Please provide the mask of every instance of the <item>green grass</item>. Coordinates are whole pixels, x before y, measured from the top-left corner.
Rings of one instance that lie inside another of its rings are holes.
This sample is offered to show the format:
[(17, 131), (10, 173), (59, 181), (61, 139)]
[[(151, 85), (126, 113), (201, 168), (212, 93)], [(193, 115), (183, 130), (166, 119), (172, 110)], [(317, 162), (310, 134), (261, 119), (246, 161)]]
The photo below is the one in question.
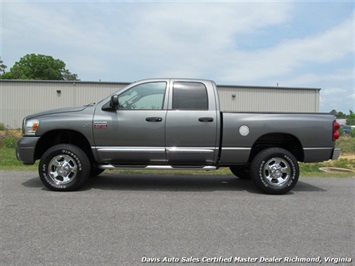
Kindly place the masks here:
[(24, 165), (16, 159), (16, 153), (14, 148), (0, 147), (0, 170), (6, 170), (27, 171), (36, 171), (38, 167), (38, 162), (35, 163), (37, 164), (31, 165)]
[[(350, 159), (345, 156), (344, 158), (340, 157), (338, 160), (319, 163), (300, 163), (300, 176), (334, 177), (354, 177), (355, 173), (326, 173), (319, 170), (320, 167), (334, 167), (345, 168), (355, 170), (355, 158)], [(38, 167), (38, 161), (33, 165), (24, 165), (16, 159), (15, 150), (14, 148), (6, 147), (6, 145), (0, 145), (0, 170), (13, 171), (37, 171)], [(223, 167), (216, 171), (206, 171), (184, 170), (112, 170), (116, 173), (148, 174), (165, 175), (232, 175), (228, 168)], [(336, 146), (341, 148), (343, 154), (351, 155), (355, 155), (355, 138), (345, 137), (341, 137), (337, 142)]]
[(340, 147), (342, 152), (342, 153), (349, 154), (355, 154), (355, 138), (347, 135), (348, 136), (341, 136), (336, 142), (336, 147)]
[[(328, 167), (330, 166), (328, 162), (324, 162), (322, 163), (299, 163), (300, 171), (300, 175), (304, 177), (354, 177), (355, 173), (345, 173), (335, 172), (327, 173), (320, 170), (321, 167)], [(332, 167), (347, 168), (340, 165), (342, 164), (332, 164)], [(352, 160), (354, 164), (355, 164), (355, 160)], [(346, 169), (351, 169), (349, 168), (348, 168)]]

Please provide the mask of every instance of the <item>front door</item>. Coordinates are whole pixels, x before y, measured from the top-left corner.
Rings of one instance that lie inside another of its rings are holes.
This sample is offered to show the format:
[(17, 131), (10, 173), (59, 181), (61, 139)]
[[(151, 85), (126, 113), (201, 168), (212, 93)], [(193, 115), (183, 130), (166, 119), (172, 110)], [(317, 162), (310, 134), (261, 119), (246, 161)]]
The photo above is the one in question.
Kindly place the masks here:
[(101, 163), (126, 164), (140, 164), (144, 165), (153, 164), (162, 164), (166, 162), (165, 149), (165, 137), (166, 109), (164, 105), (167, 82), (161, 81), (159, 82), (151, 82), (139, 84), (124, 91), (118, 95), (119, 106), (117, 110), (106, 111), (99, 109), (96, 113), (94, 119), (94, 130), (96, 150)]

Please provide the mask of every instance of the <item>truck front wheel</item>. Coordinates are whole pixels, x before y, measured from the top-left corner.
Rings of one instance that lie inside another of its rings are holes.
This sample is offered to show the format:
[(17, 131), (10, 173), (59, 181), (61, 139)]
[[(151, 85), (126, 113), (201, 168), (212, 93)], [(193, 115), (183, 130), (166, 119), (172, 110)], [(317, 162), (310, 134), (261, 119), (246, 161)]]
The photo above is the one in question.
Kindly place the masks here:
[(296, 184), (298, 180), (299, 176), (299, 168), (298, 163), (295, 157), (288, 151), (284, 149), (280, 148), (269, 148), (262, 151), (256, 155), (251, 164), (250, 171), (251, 177), (254, 182), (259, 189), (268, 194), (284, 194), (291, 190)]
[(67, 144), (61, 144), (52, 147), (45, 152), (40, 160), (39, 171), (40, 179), (45, 186), (51, 190), (60, 191), (68, 191), (77, 190), (85, 181), (90, 174), (91, 165), (87, 155), (79, 148), (75, 146)]

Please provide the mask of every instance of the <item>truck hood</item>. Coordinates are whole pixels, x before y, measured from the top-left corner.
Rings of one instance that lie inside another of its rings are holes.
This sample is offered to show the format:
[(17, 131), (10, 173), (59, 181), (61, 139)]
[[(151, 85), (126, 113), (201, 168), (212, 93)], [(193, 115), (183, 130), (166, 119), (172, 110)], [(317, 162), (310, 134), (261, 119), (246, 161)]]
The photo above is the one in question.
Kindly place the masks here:
[(92, 106), (94, 104), (88, 104), (90, 105), (86, 105), (78, 107), (71, 107), (56, 109), (46, 111), (37, 113), (31, 115), (26, 117), (27, 120), (30, 119), (45, 116), (56, 114), (64, 113), (79, 112), (85, 110), (88, 106)]

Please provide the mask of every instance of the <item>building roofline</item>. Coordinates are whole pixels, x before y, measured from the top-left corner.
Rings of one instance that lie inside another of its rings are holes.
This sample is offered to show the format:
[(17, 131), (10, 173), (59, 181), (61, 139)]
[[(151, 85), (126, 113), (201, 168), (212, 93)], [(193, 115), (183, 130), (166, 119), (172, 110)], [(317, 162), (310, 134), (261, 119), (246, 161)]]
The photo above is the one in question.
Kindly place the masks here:
[[(25, 80), (5, 79), (0, 79), (0, 83), (4, 82), (5, 83), (52, 83), (52, 84), (56, 83), (61, 84), (59, 83), (70, 84), (96, 84), (117, 85), (128, 85), (132, 83), (133, 82), (119, 82), (97, 81), (84, 81), (78, 80), (80, 81), (64, 80)], [(240, 88), (261, 89), (273, 89), (294, 90), (316, 90), (320, 92), (321, 88), (301, 87), (292, 87), (276, 86), (244, 85), (225, 85), (217, 84), (217, 87), (229, 88), (233, 89), (234, 88)]]
[(131, 82), (117, 82), (97, 81), (86, 81), (62, 80), (24, 80), (6, 79), (0, 79), (0, 84), (1, 82), (16, 83), (53, 83), (76, 84), (110, 84), (114, 85), (125, 84), (131, 84)]
[(304, 87), (294, 87), (276, 86), (266, 86), (254, 85), (256, 86), (250, 85), (222, 85), (218, 84), (217, 86), (219, 87), (232, 88), (247, 88), (254, 89), (252, 88), (269, 89), (275, 89), (292, 90), (316, 90), (320, 91), (321, 89), (322, 88)]

